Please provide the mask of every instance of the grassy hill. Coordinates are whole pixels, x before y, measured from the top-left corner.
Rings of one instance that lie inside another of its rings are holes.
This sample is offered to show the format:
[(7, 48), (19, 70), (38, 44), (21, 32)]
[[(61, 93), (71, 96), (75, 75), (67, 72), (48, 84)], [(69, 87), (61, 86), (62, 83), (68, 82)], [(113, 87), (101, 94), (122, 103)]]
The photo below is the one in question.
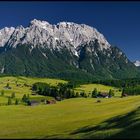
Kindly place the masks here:
[[(85, 91), (87, 93), (91, 92), (96, 87), (98, 91), (107, 92), (111, 89), (115, 91), (115, 97), (107, 99), (102, 98), (100, 103), (98, 103), (96, 98), (76, 98), (68, 99), (58, 102), (55, 104), (49, 105), (41, 104), (36, 106), (14, 105), (5, 106), (5, 105), (0, 106), (0, 138), (129, 138), (139, 138), (140, 136), (139, 132), (140, 128), (140, 108), (139, 110), (140, 102), (140, 96), (131, 96), (123, 98), (120, 98), (120, 93), (119, 89), (110, 86), (106, 86), (99, 84), (86, 84), (79, 87), (74, 90), (77, 92)], [(7, 103), (7, 98), (12, 95), (10, 94), (15, 91), (16, 98), (21, 99), (24, 94), (29, 94), (32, 99), (50, 98), (52, 97), (46, 97), (39, 95), (32, 96), (31, 85), (36, 82), (44, 82), (49, 83), (52, 85), (56, 85), (61, 82), (62, 84), (67, 82), (62, 80), (57, 79), (39, 78), (13, 77), (0, 77), (0, 91), (4, 90), (4, 96), (0, 96), (0, 103)], [(6, 84), (9, 83), (10, 89), (5, 89)], [(14, 102), (14, 98), (12, 101)]]
[[(101, 103), (96, 103), (96, 99), (88, 98), (78, 98), (65, 100), (56, 104), (52, 105), (42, 105), (31, 107), (19, 105), (19, 106), (12, 105), (10, 106), (1, 106), (0, 117), (0, 138), (90, 138), (96, 138), (101, 137), (99, 138), (109, 137), (125, 131), (123, 125), (127, 121), (119, 119), (111, 123), (111, 121), (107, 121), (115, 117), (124, 115), (132, 111), (137, 108), (140, 104), (140, 96), (133, 96), (135, 97), (118, 98), (106, 99), (102, 99)], [(135, 119), (135, 114), (132, 119), (132, 121), (136, 122)], [(121, 125), (121, 121), (123, 121), (122, 127), (119, 127)], [(119, 125), (118, 128), (114, 126)]]
[[(14, 77), (10, 76), (8, 77), (0, 77), (0, 95), (1, 95), (1, 92), (4, 91), (4, 95), (5, 96), (0, 96), (0, 105), (1, 104), (7, 103), (8, 97), (10, 97), (13, 92), (15, 93), (17, 99), (19, 99), (20, 101), (24, 94), (29, 94), (31, 99), (38, 99), (45, 98), (44, 96), (40, 95), (35, 95), (37, 96), (32, 95), (32, 91), (31, 88), (32, 84), (36, 83), (37, 82), (44, 82), (49, 84), (55, 86), (59, 83), (67, 83), (67, 81), (62, 80), (58, 79), (40, 78), (30, 78), (19, 76), (21, 77)], [(110, 87), (112, 86), (107, 86), (99, 84), (86, 84), (84, 85), (80, 85), (80, 87), (75, 88), (75, 92), (79, 92), (83, 91), (88, 94), (89, 93), (90, 93), (95, 89), (93, 88), (97, 88), (97, 90), (103, 92), (107, 92), (111, 89), (114, 90), (115, 94), (115, 96), (120, 96), (120, 92), (118, 88)], [(11, 88), (12, 89), (6, 89), (5, 87), (8, 83)], [(13, 102), (15, 102), (15, 99), (13, 99)], [(49, 97), (48, 97), (46, 98), (51, 98)]]
[[(1, 95), (1, 92), (4, 91), (4, 96), (1, 96), (0, 97), (0, 104), (7, 103), (8, 97), (10, 97), (13, 92), (14, 92), (17, 99), (21, 99), (22, 98), (24, 94), (29, 94), (31, 99), (40, 99), (45, 97), (40, 95), (33, 96), (32, 93), (31, 87), (33, 83), (39, 82), (38, 81), (47, 83), (51, 85), (55, 85), (54, 86), (58, 84), (59, 83), (66, 83), (66, 81), (57, 79), (41, 78), (35, 78), (19, 77), (14, 77), (10, 76), (8, 77), (0, 77), (0, 95)], [(4, 87), (7, 85), (7, 84), (8, 83), (11, 88), (12, 89), (8, 89)], [(13, 103), (14, 101), (16, 99), (13, 99)], [(46, 97), (49, 98), (51, 97)]]
[(84, 91), (86, 93), (90, 93), (95, 89), (93, 88), (97, 88), (98, 91), (103, 92), (109, 92), (110, 88), (111, 89), (115, 92), (115, 96), (121, 96), (121, 91), (120, 93), (119, 88), (111, 87), (113, 86), (108, 86), (100, 84), (83, 84), (85, 85), (80, 85), (80, 87), (75, 88), (75, 92), (79, 92)]

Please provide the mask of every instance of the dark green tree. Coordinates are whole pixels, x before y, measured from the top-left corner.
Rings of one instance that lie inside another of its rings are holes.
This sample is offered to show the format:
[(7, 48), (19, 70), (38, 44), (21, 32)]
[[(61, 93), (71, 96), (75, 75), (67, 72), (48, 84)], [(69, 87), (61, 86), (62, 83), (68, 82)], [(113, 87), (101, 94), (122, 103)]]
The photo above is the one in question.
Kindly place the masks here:
[(110, 89), (108, 94), (110, 98), (111, 97), (114, 96), (114, 93), (112, 89)]
[(6, 104), (11, 105), (12, 103), (11, 97), (8, 97), (8, 103)]
[(22, 98), (23, 103), (24, 102), (27, 102), (28, 99), (25, 93)]
[(6, 87), (9, 87), (9, 83), (7, 83)]
[(98, 94), (97, 88), (94, 88), (93, 92), (92, 90), (92, 98), (96, 98)]
[(78, 97), (79, 97), (79, 93), (77, 91), (75, 96)]
[(84, 92), (80, 92), (80, 96), (83, 97), (84, 97), (85, 93)]
[(70, 98), (74, 98), (76, 95), (74, 91), (75, 90), (71, 90), (71, 94)]
[(84, 91), (84, 97), (87, 98), (88, 97), (86, 93)]
[(18, 105), (19, 104), (19, 100), (17, 98), (15, 101), (15, 105)]
[(28, 106), (31, 106), (31, 101), (28, 99), (26, 103), (27, 103)]
[(14, 91), (11, 95), (11, 98), (15, 98), (15, 93)]
[(124, 87), (122, 91), (121, 97), (123, 97), (125, 92), (125, 91)]

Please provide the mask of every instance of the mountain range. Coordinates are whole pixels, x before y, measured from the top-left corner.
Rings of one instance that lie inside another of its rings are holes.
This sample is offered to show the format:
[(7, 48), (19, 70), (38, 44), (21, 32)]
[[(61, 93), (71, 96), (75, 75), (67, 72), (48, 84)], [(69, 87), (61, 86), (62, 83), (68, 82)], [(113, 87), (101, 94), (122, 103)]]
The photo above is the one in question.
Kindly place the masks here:
[(116, 46), (111, 45), (101, 33), (96, 29), (87, 25), (83, 24), (78, 24), (71, 22), (61, 22), (55, 25), (50, 24), (46, 21), (42, 21), (34, 19), (30, 23), (27, 28), (21, 25), (15, 28), (10, 26), (10, 28), (6, 27), (0, 30), (0, 71), (1, 75), (19, 75), (39, 77), (51, 77), (67, 79), (91, 80), (100, 79), (115, 79), (126, 78), (139, 77), (140, 73), (139, 69), (132, 63), (120, 49)]

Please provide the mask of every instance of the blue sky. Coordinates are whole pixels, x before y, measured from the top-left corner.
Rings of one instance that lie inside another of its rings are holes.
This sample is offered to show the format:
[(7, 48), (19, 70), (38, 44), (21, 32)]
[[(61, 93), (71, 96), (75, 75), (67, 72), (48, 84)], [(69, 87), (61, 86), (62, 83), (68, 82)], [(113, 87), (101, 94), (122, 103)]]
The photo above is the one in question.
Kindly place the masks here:
[(24, 27), (28, 26), (30, 21), (35, 18), (41, 20), (45, 20), (52, 24), (55, 24), (61, 21), (67, 21), (79, 23), (83, 23), (94, 27), (98, 29), (107, 39), (111, 44), (116, 45), (123, 51), (124, 51), (128, 58), (133, 61), (136, 60), (140, 60), (140, 2), (83, 2), (76, 2), (69, 2), (0, 2), (0, 28), (13, 26), (15, 27), (19, 25), (23, 25)]

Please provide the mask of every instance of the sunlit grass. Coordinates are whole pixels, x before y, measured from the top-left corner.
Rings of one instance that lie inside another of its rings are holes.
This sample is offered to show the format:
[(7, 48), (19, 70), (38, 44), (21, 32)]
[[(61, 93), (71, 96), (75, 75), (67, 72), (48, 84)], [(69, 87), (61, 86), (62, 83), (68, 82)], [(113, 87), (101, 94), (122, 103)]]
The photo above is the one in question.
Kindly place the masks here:
[(103, 99), (102, 98), (101, 103), (96, 103), (97, 99), (87, 98), (78, 98), (65, 100), (53, 105), (42, 105), (30, 107), (26, 106), (18, 105), (20, 106), (11, 105), (13, 106), (1, 106), (0, 109), (1, 109), (0, 114), (0, 138), (45, 138), (43, 137), (50, 138), (56, 137), (59, 138), (82, 138), (82, 133), (76, 134), (70, 134), (81, 128), (87, 126), (95, 126), (104, 121), (115, 116), (124, 114), (134, 109), (139, 106), (140, 102), (140, 96), (136, 96), (138, 97), (115, 98), (109, 99)]

